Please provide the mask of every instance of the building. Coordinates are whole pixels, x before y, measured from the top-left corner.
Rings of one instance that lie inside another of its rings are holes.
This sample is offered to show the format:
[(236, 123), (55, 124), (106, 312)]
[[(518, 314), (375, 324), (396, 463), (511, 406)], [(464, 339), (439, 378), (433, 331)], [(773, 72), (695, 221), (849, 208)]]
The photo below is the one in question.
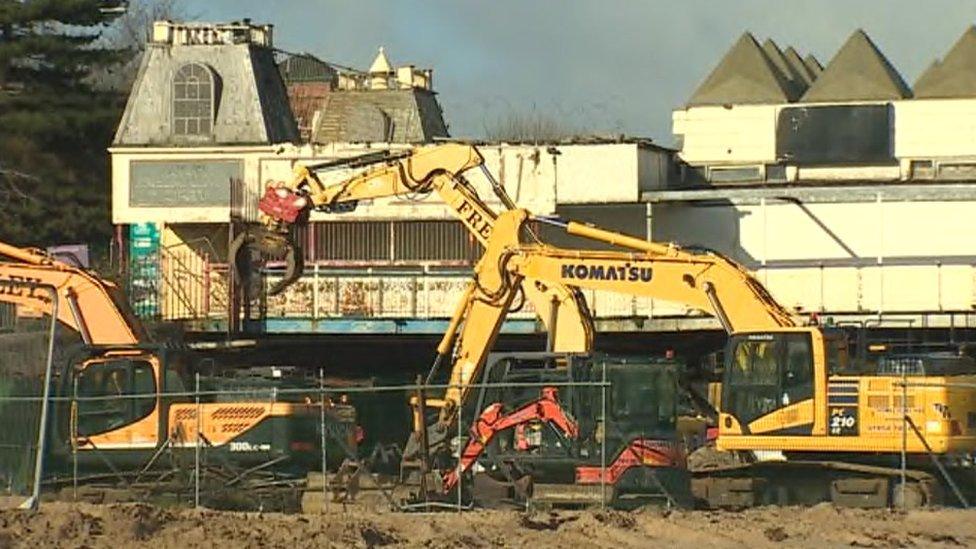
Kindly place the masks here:
[(976, 258), (970, 238), (976, 221), (976, 136), (971, 129), (976, 121), (976, 29), (970, 27), (940, 60), (936, 60), (911, 89), (864, 31), (855, 31), (822, 71), (814, 58), (803, 58), (791, 47), (783, 54), (771, 40), (761, 45), (749, 34), (743, 35), (690, 97), (687, 105), (673, 112), (674, 131), (679, 140), (682, 177), (667, 190), (644, 193), (654, 213), (653, 237), (704, 245), (725, 252), (755, 271), (782, 303), (799, 311), (888, 326), (970, 326), (976, 295)]
[[(672, 117), (679, 151), (638, 139), (588, 140), (543, 144), (481, 143), (488, 168), (520, 205), (534, 212), (592, 222), (636, 236), (716, 249), (753, 269), (781, 303), (799, 313), (888, 328), (970, 326), (976, 297), (976, 257), (968, 240), (976, 220), (976, 86), (976, 30), (971, 29), (910, 88), (865, 32), (856, 31), (824, 67), (813, 56), (744, 34)], [(401, 117), (377, 99), (398, 92), (402, 98), (433, 97), (429, 70), (394, 69), (381, 50), (369, 71), (355, 72), (302, 55), (273, 65), (269, 26), (159, 23), (113, 147), (113, 221), (128, 230), (131, 255), (157, 258), (140, 276), (160, 273), (158, 285), (135, 285), (157, 299), (147, 313), (205, 329), (224, 329), (229, 319), (227, 241), (236, 224), (254, 221), (256, 200), (267, 184), (287, 179), (295, 165), (408, 147), (414, 142)], [(263, 329), (272, 332), (329, 333), (441, 333), (480, 249), (435, 197), (412, 197), (364, 204), (349, 214), (314, 213), (303, 234), (307, 274), (288, 291), (264, 302)], [(616, 332), (718, 329), (717, 323), (702, 313), (668, 301), (590, 292), (587, 297), (600, 330)], [(523, 308), (505, 326), (507, 332), (537, 332), (533, 311)], [(551, 232), (544, 236), (555, 244), (579, 245)], [(423, 130), (415, 137), (425, 142), (441, 135)], [(470, 180), (491, 196), (479, 173)], [(348, 174), (333, 170), (325, 180)], [(179, 106), (197, 100), (192, 110)]]
[[(368, 71), (350, 74), (303, 55), (274, 65), (271, 26), (249, 24), (214, 25), (158, 22), (111, 150), (113, 177), (113, 222), (120, 227), (120, 240), (127, 240), (131, 259), (130, 288), (145, 315), (186, 320), (204, 328), (225, 327), (229, 310), (227, 249), (230, 231), (238, 224), (256, 220), (256, 200), (266, 186), (289, 178), (296, 164), (361, 155), (381, 150), (401, 150), (447, 133), (440, 110), (421, 106), (433, 98), (432, 71), (406, 67), (393, 68), (382, 49)], [(364, 204), (356, 212), (339, 216), (315, 213), (303, 235), (307, 276), (287, 293), (267, 301), (266, 330), (299, 332), (404, 331), (440, 332), (480, 250), (476, 243), (433, 196)], [(489, 169), (519, 203), (540, 214), (571, 213), (572, 217), (591, 219), (637, 235), (646, 235), (646, 215), (640, 193), (663, 187), (673, 169), (672, 152), (644, 140), (600, 140), (582, 143), (524, 144), (486, 144), (481, 147)], [(594, 308), (607, 318), (633, 314), (630, 300), (596, 299)], [(527, 309), (506, 329), (536, 331), (532, 312)], [(479, 173), (470, 178), (486, 198), (492, 194)], [(301, 98), (315, 98), (301, 114), (290, 116)], [(300, 139), (299, 125), (312, 119), (308, 141)], [(342, 112), (338, 126), (330, 125), (334, 112)], [(430, 115), (431, 120), (416, 125), (409, 120)], [(323, 177), (342, 177), (346, 172), (338, 171)], [(404, 101), (415, 106), (397, 110)]]
[(287, 88), (289, 100), (304, 141), (319, 143), (344, 142), (381, 142), (418, 143), (448, 136), (447, 126), (433, 88), (433, 69), (419, 69), (412, 65), (393, 68), (382, 46), (368, 70), (360, 71), (331, 65), (309, 54), (292, 55), (278, 65)]

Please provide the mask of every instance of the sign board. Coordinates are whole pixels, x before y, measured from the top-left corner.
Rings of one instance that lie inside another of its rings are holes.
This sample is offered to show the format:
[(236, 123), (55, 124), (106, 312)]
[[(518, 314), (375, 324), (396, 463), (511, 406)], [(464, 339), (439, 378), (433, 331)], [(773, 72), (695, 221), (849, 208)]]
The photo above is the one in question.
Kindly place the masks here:
[(231, 179), (243, 180), (243, 160), (187, 160), (185, 161), (130, 161), (129, 180), (129, 207), (229, 207)]
[(133, 309), (137, 315), (144, 317), (150, 317), (159, 315), (157, 294), (158, 280), (160, 276), (159, 254), (160, 240), (159, 226), (154, 223), (137, 223), (129, 226), (129, 256), (130, 260), (128, 296)]

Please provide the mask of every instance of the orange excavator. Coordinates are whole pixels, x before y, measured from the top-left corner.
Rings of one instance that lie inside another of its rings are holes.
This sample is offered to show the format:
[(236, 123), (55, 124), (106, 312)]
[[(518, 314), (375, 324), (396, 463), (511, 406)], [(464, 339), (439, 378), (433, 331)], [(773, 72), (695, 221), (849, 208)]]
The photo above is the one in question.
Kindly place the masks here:
[[(19, 314), (57, 316), (58, 324), (75, 336), (58, 338), (59, 344), (72, 339), (80, 343), (53, 354), (63, 360), (53, 366), (55, 400), (47, 443), (50, 450), (46, 479), (53, 486), (73, 479), (64, 475), (75, 465), (88, 476), (104, 480), (106, 470), (114, 483), (124, 485), (134, 494), (152, 488), (146, 483), (178, 462), (193, 463), (176, 457), (181, 453), (194, 453), (200, 444), (209, 458), (269, 474), (318, 465), (320, 409), (295, 392), (286, 396), (271, 396), (285, 385), (269, 380), (260, 387), (230, 378), (215, 378), (202, 371), (194, 353), (150, 340), (143, 325), (131, 311), (118, 286), (86, 270), (58, 261), (39, 250), (19, 248), (0, 242), (0, 302), (15, 306)], [(350, 436), (335, 439), (349, 454), (355, 454), (354, 412), (338, 404), (329, 408), (330, 423), (343, 422)], [(217, 392), (225, 388), (268, 394), (268, 398), (220, 402)], [(192, 392), (195, 374), (204, 392), (198, 404)], [(256, 489), (248, 497), (263, 498), (280, 496)], [(234, 482), (239, 488), (248, 484), (243, 476)]]
[[(524, 405), (513, 412), (505, 413), (503, 403), (497, 402), (486, 407), (473, 423), (468, 443), (460, 453), (459, 464), (444, 477), (442, 492), (447, 494), (458, 484), (460, 476), (472, 468), (495, 436), (508, 429), (517, 428), (522, 432), (520, 440), (525, 441), (524, 429), (526, 425), (537, 423), (551, 423), (558, 431), (568, 438), (576, 438), (580, 432), (573, 418), (569, 417), (558, 399), (558, 390), (553, 387), (543, 387), (540, 398)], [(520, 450), (527, 449), (528, 444), (522, 441)]]

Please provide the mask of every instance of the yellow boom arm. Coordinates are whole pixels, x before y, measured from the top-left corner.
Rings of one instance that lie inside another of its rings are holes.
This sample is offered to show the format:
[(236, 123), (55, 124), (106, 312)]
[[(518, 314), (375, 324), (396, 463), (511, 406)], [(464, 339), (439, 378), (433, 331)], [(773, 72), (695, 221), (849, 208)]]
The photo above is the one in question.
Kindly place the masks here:
[(632, 249), (639, 253), (603, 252), (565, 250), (546, 246), (522, 247), (513, 266), (524, 276), (530, 276), (545, 280), (559, 280), (568, 286), (610, 291), (680, 302), (716, 316), (728, 333), (752, 330), (792, 327), (796, 325), (792, 315), (776, 301), (764, 286), (745, 267), (722, 255), (712, 251), (699, 252), (686, 250), (676, 245), (651, 242), (575, 222), (568, 222), (565, 227), (568, 234)]
[[(416, 148), (402, 156), (386, 160), (383, 164), (339, 182), (328, 185), (323, 184), (312, 167), (298, 166), (287, 189), (300, 192), (308, 201), (307, 207), (328, 210), (340, 210), (346, 205), (360, 201), (419, 193), (436, 192), (454, 215), (483, 246), (487, 246), (494, 231), (497, 216), (461, 174), (476, 167), (481, 167), (505, 208), (514, 208), (514, 204), (502, 188), (484, 167), (484, 160), (476, 147), (455, 143), (447, 143)], [(593, 330), (591, 318), (581, 297), (575, 292), (557, 283), (529, 279), (519, 286), (545, 326), (551, 338), (550, 349), (560, 352), (588, 352), (592, 346)], [(265, 222), (283, 232), (282, 221), (265, 215)], [(451, 333), (447, 339), (454, 340)]]

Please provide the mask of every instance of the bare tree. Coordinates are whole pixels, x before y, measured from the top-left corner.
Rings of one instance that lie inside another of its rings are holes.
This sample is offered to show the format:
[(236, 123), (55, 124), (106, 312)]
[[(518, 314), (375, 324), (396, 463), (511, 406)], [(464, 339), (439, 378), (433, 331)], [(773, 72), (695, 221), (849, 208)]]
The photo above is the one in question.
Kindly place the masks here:
[(38, 202), (36, 198), (22, 189), (18, 182), (19, 181), (31, 184), (37, 184), (40, 180), (38, 177), (15, 169), (6, 168), (3, 164), (0, 164), (0, 212), (12, 203), (21, 203), (29, 201), (36, 203)]
[(151, 37), (153, 22), (158, 20), (177, 19), (186, 19), (188, 15), (182, 0), (130, 0), (126, 12), (115, 21), (110, 32), (106, 33), (107, 46), (132, 53), (118, 66), (98, 71), (94, 79), (102, 89), (128, 90), (133, 82), (141, 60), (141, 55)]
[(538, 111), (534, 109), (524, 112), (513, 110), (485, 122), (484, 131), (486, 139), (493, 141), (531, 142), (535, 143), (556, 141), (568, 138), (579, 133), (577, 129), (564, 121)]
[(133, 0), (128, 3), (128, 7), (125, 14), (116, 21), (112, 40), (114, 46), (138, 52), (144, 51), (147, 43), (151, 37), (153, 22), (158, 20), (181, 19), (186, 17), (186, 10), (182, 0)]

